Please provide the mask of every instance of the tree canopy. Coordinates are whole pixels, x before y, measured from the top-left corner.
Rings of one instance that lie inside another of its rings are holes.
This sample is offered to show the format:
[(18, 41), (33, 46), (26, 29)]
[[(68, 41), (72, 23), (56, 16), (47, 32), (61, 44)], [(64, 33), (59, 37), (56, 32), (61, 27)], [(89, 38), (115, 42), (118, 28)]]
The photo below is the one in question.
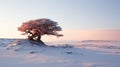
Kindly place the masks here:
[(58, 34), (58, 31), (62, 31), (62, 29), (59, 25), (58, 27), (58, 23), (49, 19), (45, 18), (40, 19), (30, 20), (26, 22), (22, 22), (24, 23), (19, 27), (18, 26), (18, 31), (24, 32), (23, 33), (23, 35), (28, 35), (28, 39), (30, 37), (34, 40), (40, 40), (41, 36), (42, 35), (46, 35), (44, 34), (50, 35), (54, 35), (58, 37), (60, 36), (64, 36), (62, 34)]

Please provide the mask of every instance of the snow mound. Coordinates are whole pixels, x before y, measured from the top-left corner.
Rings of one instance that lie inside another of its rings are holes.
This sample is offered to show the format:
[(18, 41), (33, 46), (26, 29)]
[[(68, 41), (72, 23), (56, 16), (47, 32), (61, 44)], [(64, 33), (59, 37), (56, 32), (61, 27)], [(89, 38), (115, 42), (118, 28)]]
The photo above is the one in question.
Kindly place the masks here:
[[(71, 50), (76, 48), (73, 48), (73, 46), (69, 44), (58, 45), (54, 45), (42, 46), (42, 44), (40, 43), (36, 43), (38, 42), (31, 41), (24, 39), (17, 39), (15, 40), (14, 40), (8, 43), (9, 44), (5, 47), (7, 51), (8, 50), (17, 51), (18, 52), (19, 51), (23, 52), (27, 52), (31, 54), (44, 52), (45, 53), (49, 53), (53, 54), (54, 52), (54, 54), (59, 53), (59, 54), (64, 53), (69, 54), (73, 54), (73, 50), (72, 52)], [(60, 50), (55, 50), (58, 49)]]
[(18, 39), (20, 40), (15, 40), (9, 43), (6, 47), (7, 50), (12, 50), (16, 51), (21, 50), (25, 51), (26, 50), (31, 50), (40, 48), (40, 45), (42, 48), (42, 44), (39, 43), (39, 45), (36, 41), (36, 43), (25, 39)]

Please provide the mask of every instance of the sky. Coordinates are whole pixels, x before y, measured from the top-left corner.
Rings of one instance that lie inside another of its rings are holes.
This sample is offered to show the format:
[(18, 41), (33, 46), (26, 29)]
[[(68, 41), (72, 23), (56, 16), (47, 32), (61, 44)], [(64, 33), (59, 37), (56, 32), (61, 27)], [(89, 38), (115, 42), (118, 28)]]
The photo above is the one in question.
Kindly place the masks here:
[[(21, 37), (20, 32), (17, 31), (17, 28), (24, 22), (32, 19), (47, 18), (57, 22), (63, 29), (62, 33), (64, 34), (64, 37), (58, 38), (58, 39), (54, 37), (50, 36), (44, 36), (43, 39), (44, 41), (61, 40), (80, 40), (95, 39), (102, 40), (100, 39), (111, 40), (120, 40), (120, 0), (0, 0), (0, 38), (23, 38), (26, 36), (22, 36)], [(47, 39), (48, 37), (52, 39), (49, 40)]]

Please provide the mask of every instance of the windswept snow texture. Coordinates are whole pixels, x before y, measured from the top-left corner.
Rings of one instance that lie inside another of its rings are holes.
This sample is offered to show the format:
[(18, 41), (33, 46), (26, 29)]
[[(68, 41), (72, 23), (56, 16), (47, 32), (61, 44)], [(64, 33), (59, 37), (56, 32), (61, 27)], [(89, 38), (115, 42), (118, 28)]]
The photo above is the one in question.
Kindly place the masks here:
[(28, 40), (22, 39), (0, 39), (0, 67), (120, 67), (120, 41), (113, 41), (97, 40), (93, 40), (75, 41), (69, 41), (53, 42), (49, 42), (45, 43), (49, 46), (42, 46), (36, 45), (32, 43), (31, 44)]

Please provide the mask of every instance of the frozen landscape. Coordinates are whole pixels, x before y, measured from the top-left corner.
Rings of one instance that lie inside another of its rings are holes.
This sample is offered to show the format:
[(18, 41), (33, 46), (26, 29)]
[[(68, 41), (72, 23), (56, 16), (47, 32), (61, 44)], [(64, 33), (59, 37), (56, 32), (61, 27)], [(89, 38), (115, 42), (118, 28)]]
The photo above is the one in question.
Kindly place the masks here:
[(120, 41), (104, 40), (92, 40), (74, 41), (67, 41), (51, 42), (47, 42), (45, 43), (49, 46), (43, 46), (35, 45), (34, 43), (30, 43), (28, 40), (22, 39), (0, 39), (0, 66), (3, 67), (120, 67)]

